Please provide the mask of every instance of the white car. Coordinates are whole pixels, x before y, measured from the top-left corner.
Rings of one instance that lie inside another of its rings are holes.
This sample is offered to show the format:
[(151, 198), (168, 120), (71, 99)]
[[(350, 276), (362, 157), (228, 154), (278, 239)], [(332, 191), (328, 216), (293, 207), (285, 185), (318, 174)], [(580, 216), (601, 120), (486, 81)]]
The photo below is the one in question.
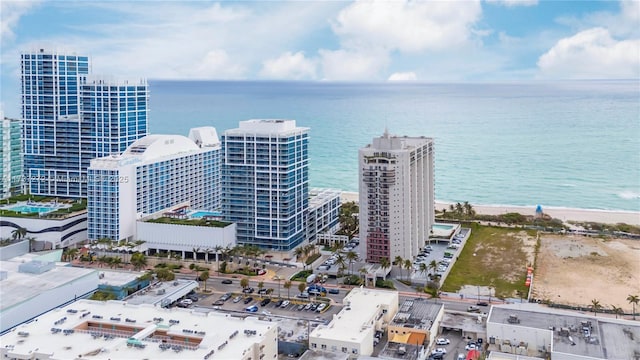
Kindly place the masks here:
[(467, 351), (471, 350), (475, 350), (476, 349), (476, 345), (472, 343), (471, 344), (467, 344), (465, 347), (466, 352)]
[(439, 345), (446, 345), (450, 344), (450, 340), (445, 338), (439, 338), (436, 340), (436, 344)]
[(438, 354), (438, 353), (442, 354), (446, 354), (446, 352), (447, 352), (445, 348), (437, 348), (433, 350), (432, 354)]

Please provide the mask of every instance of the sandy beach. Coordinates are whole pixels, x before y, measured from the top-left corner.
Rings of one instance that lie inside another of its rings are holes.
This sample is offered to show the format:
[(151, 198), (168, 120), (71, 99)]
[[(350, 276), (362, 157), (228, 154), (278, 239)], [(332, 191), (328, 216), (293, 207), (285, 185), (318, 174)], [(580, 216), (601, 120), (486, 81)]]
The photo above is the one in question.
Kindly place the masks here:
[[(589, 209), (562, 208), (556, 207), (543, 207), (543, 212), (554, 218), (566, 221), (583, 221), (605, 223), (609, 224), (624, 223), (634, 225), (640, 225), (640, 212), (626, 211), (593, 210)], [(535, 206), (530, 207), (522, 206), (501, 206), (477, 205), (473, 204), (473, 208), (478, 214), (495, 215), (516, 212), (525, 215), (535, 215)], [(358, 202), (358, 193), (354, 192), (342, 192), (341, 198), (343, 202), (354, 201)], [(450, 203), (436, 201), (436, 210), (449, 209)]]

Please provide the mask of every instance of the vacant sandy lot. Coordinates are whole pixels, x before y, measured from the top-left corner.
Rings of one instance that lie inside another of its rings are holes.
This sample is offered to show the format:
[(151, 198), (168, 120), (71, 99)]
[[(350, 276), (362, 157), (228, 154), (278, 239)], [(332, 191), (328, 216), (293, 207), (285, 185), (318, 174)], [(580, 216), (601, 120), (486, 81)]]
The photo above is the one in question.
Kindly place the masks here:
[(593, 299), (597, 299), (604, 308), (609, 308), (613, 305), (621, 307), (627, 312), (631, 312), (631, 305), (625, 300), (629, 294), (640, 295), (640, 242), (626, 239), (605, 239), (571, 236), (541, 235), (541, 245), (534, 277), (533, 297), (558, 303), (589, 306)]

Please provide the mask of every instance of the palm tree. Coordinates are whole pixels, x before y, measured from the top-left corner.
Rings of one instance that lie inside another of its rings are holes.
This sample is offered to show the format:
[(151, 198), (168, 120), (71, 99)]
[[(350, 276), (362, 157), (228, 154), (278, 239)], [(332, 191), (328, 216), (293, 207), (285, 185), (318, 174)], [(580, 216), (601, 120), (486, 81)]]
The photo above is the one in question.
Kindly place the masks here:
[(407, 271), (407, 281), (411, 281), (409, 279), (410, 273), (411, 275), (410, 271), (412, 268), (412, 263), (410, 259), (406, 259), (405, 261), (404, 259), (404, 266)]
[(27, 230), (26, 229), (22, 227), (19, 227), (12, 231), (12, 236), (13, 240), (18, 240), (25, 236), (27, 232)]
[(297, 260), (303, 263), (303, 269), (306, 269), (306, 264), (304, 261), (304, 251), (303, 247), (297, 247), (294, 251), (294, 255), (295, 255)]
[(383, 280), (386, 280), (386, 269), (391, 267), (391, 265), (388, 258), (384, 257), (382, 258), (380, 258), (380, 266), (383, 270), (383, 275), (384, 273)]
[(114, 267), (117, 268), (122, 263), (122, 259), (119, 257), (112, 257), (111, 260), (110, 264), (112, 267), (113, 269)]
[(463, 205), (464, 212), (467, 217), (471, 218), (475, 215), (475, 211), (473, 209), (472, 205), (467, 201), (465, 201)]
[(366, 268), (363, 267), (359, 269), (360, 276), (361, 274), (363, 278), (363, 283), (366, 288), (367, 284), (366, 277), (367, 272)]
[(603, 307), (597, 299), (592, 299), (591, 303), (591, 307), (594, 313), (594, 316), (597, 316), (597, 312)]
[(135, 270), (139, 270), (147, 265), (147, 261), (146, 257), (143, 253), (137, 252), (131, 256), (130, 262), (133, 265)]
[(455, 210), (457, 214), (458, 215), (462, 215), (464, 213), (464, 209), (463, 205), (459, 202), (455, 204)]
[(424, 274), (428, 271), (428, 267), (426, 263), (420, 263), (419, 267), (419, 271), (424, 277)]
[(280, 297), (280, 283), (282, 279), (282, 278), (277, 275), (273, 278), (273, 279), (277, 281), (278, 285), (278, 297)]
[(287, 280), (287, 281), (284, 282), (283, 286), (286, 290), (287, 288), (287, 298), (290, 299), (290, 289), (292, 285), (292, 282)]
[(335, 262), (338, 267), (345, 267), (346, 269), (346, 260), (345, 256), (341, 253), (338, 252), (336, 258)]
[(216, 245), (213, 250), (214, 250), (216, 257), (216, 267), (218, 275), (218, 277), (220, 273), (219, 268), (219, 255), (224, 248), (222, 246), (218, 245)]
[[(264, 283), (265, 282), (262, 281), (258, 282), (257, 286), (259, 290), (262, 290), (264, 287)], [(262, 297), (262, 295), (260, 291), (259, 292), (261, 299)]]
[(394, 260), (394, 264), (399, 267), (401, 278), (402, 278), (403, 273), (402, 269), (403, 270), (404, 259), (400, 256), (396, 256)]
[(428, 268), (433, 271), (434, 275), (435, 274), (435, 270), (438, 268), (438, 264), (436, 260), (432, 260), (428, 265)]
[(299, 289), (300, 293), (303, 293), (306, 287), (306, 284), (302, 282), (300, 282), (298, 286), (298, 291)]
[(352, 265), (354, 261), (358, 259), (358, 255), (357, 253), (353, 251), (349, 251), (346, 255), (346, 259), (348, 260), (349, 264), (349, 272), (351, 276), (352, 274)]
[(209, 278), (209, 271), (207, 270), (205, 270), (201, 272), (199, 276), (200, 280), (203, 282), (204, 286), (204, 290), (206, 293), (206, 285), (207, 281)]
[(640, 297), (637, 295), (627, 295), (629, 296), (625, 299), (632, 305), (633, 320), (636, 320), (636, 306), (640, 301)]
[(612, 312), (615, 314), (617, 320), (618, 316), (619, 315), (624, 315), (623, 309), (620, 307), (616, 307), (615, 305), (611, 305)]

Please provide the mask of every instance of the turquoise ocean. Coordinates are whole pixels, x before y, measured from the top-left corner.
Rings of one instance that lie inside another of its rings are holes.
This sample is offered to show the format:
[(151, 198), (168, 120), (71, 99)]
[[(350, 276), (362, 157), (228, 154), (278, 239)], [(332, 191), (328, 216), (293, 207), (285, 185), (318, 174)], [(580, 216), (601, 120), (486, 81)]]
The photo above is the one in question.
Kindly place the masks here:
[(636, 81), (582, 81), (484, 84), (281, 82), (165, 81), (151, 80), (150, 129), (152, 133), (187, 135), (190, 127), (215, 126), (220, 136), (227, 129), (236, 128), (241, 120), (264, 118), (296, 119), (298, 126), (310, 127), (310, 186), (358, 192), (357, 152), (388, 128), (390, 134), (433, 137), (435, 142), (435, 190), (438, 201), (494, 205), (546, 206), (591, 209), (640, 211), (640, 84)]

